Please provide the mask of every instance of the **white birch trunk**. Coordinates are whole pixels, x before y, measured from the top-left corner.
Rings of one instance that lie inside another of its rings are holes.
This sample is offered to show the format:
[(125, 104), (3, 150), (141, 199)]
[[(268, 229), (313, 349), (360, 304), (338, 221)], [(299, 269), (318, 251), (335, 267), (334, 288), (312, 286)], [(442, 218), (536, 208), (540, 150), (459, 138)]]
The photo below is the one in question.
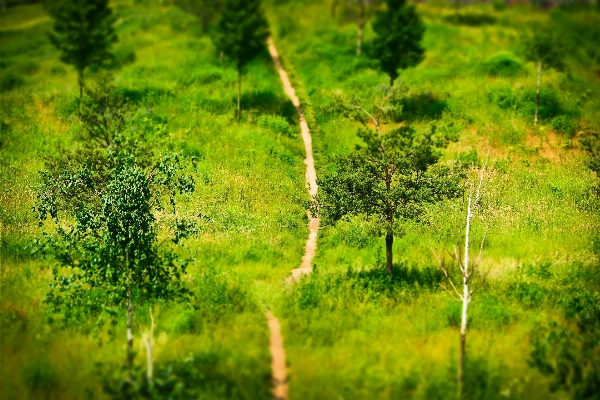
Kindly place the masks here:
[(537, 126), (538, 122), (539, 101), (541, 83), (542, 63), (541, 58), (538, 62), (538, 78), (537, 83), (536, 102), (535, 117), (534, 126)]
[(472, 216), (472, 191), (468, 198), (468, 202), (465, 233), (465, 241), (463, 267), (463, 284), (462, 309), (460, 339), (460, 353), (458, 377), (458, 390), (459, 398), (462, 397), (464, 378), (464, 371), (466, 347), (467, 315), (468, 317), (468, 306), (470, 299), (469, 286), (468, 288), (469, 278), (469, 248), (470, 228), (470, 224)]

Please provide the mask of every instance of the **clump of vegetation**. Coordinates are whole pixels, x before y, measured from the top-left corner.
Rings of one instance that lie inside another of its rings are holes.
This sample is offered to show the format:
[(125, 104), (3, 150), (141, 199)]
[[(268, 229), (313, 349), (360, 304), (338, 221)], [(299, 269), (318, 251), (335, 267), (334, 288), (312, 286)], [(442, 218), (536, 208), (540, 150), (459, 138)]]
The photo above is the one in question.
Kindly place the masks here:
[(285, 118), (279, 116), (275, 116), (263, 115), (258, 118), (257, 122), (259, 126), (270, 129), (276, 133), (285, 135), (289, 137), (295, 137), (296, 135), (294, 131), (288, 122)]
[(488, 75), (500, 77), (509, 78), (521, 75), (524, 72), (523, 67), (519, 61), (510, 53), (503, 52), (494, 55), (488, 58), (481, 66), (483, 72)]

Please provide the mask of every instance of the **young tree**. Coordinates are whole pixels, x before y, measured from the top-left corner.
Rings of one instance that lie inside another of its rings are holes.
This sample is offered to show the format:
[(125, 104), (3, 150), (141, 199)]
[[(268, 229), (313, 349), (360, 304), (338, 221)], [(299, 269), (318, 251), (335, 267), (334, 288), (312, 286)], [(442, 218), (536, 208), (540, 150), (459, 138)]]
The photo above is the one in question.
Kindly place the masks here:
[(62, 0), (49, 5), (49, 12), (55, 20), (53, 30), (50, 36), (51, 43), (61, 52), (60, 60), (77, 68), (78, 82), (80, 89), (80, 101), (83, 96), (84, 72), (87, 67), (113, 57), (109, 50), (111, 44), (117, 40), (113, 27), (114, 18), (108, 4), (108, 0)]
[(419, 64), (424, 59), (424, 50), (420, 45), (425, 29), (425, 25), (417, 13), (414, 5), (408, 5), (405, 0), (386, 0), (388, 10), (377, 13), (372, 25), (373, 29), (377, 35), (372, 44), (374, 57), (379, 60), (381, 70), (388, 74), (390, 78), (390, 87), (398, 76), (398, 69), (405, 69)]
[(537, 81), (536, 104), (534, 124), (536, 127), (538, 123), (539, 104), (542, 72), (543, 66), (556, 69), (558, 71), (562, 71), (565, 67), (563, 56), (560, 46), (560, 40), (556, 33), (552, 31), (549, 27), (539, 25), (534, 27), (532, 31), (524, 35), (523, 42), (525, 49), (525, 54), (528, 61), (537, 62)]
[[(448, 145), (447, 138), (435, 134), (435, 128), (419, 135), (410, 126), (403, 126), (381, 131), (381, 115), (386, 109), (383, 101), (376, 112), (372, 113), (362, 109), (368, 118), (356, 134), (365, 143), (349, 154), (340, 156), (334, 159), (334, 169), (321, 175), (318, 184), (320, 189), (315, 205), (322, 219), (327, 223), (333, 223), (345, 217), (354, 215), (378, 219), (385, 233), (386, 249), (386, 267), (388, 274), (392, 274), (393, 266), (393, 249), (394, 233), (401, 222), (409, 219), (419, 221), (427, 204), (460, 195), (460, 175), (448, 167), (437, 163), (442, 153), (438, 150)], [(369, 124), (375, 125), (376, 129), (372, 129)]]
[[(171, 210), (175, 215), (175, 197), (177, 193), (190, 194), (196, 189), (193, 179), (183, 173), (183, 166), (177, 155), (166, 155), (156, 159), (135, 144), (136, 138), (128, 128), (122, 103), (107, 93), (109, 85), (101, 85), (90, 93), (102, 96), (85, 99), (81, 110), (83, 148), (78, 151), (66, 153), (47, 161), (46, 170), (42, 172), (36, 208), (41, 225), (50, 217), (54, 224), (54, 234), (43, 234), (42, 249), (56, 258), (57, 264), (53, 269), (53, 280), (46, 302), (67, 319), (106, 313), (114, 318), (120, 309), (125, 309), (127, 316), (127, 362), (131, 374), (133, 361), (133, 314), (136, 306), (159, 299), (167, 300), (186, 297), (189, 293), (181, 280), (189, 260), (180, 260), (172, 250), (157, 243), (159, 228), (156, 213)], [(169, 235), (174, 244), (195, 232), (195, 224), (174, 217)]]
[[(458, 394), (461, 399), (463, 395), (464, 369), (466, 350), (466, 341), (468, 306), (472, 298), (473, 293), (482, 286), (489, 271), (485, 273), (480, 273), (479, 266), (482, 260), (485, 235), (482, 240), (479, 249), (479, 256), (474, 264), (470, 258), (471, 224), (473, 218), (480, 205), (481, 198), (485, 190), (484, 183), (486, 169), (485, 165), (479, 172), (479, 177), (476, 189), (470, 183), (467, 204), (464, 243), (464, 251), (454, 246), (454, 253), (449, 253), (459, 268), (462, 281), (462, 291), (458, 289), (454, 283), (451, 270), (446, 267), (443, 255), (439, 256), (434, 252), (434, 255), (437, 259), (443, 275), (451, 285), (452, 290), (449, 290), (444, 284), (440, 285), (455, 299), (462, 303), (459, 358), (458, 373)], [(472, 284), (479, 277), (479, 283), (476, 288)]]
[(268, 23), (262, 13), (260, 0), (225, 0), (224, 2), (222, 15), (218, 24), (218, 33), (215, 41), (218, 49), (224, 52), (225, 56), (232, 60), (235, 64), (238, 74), (237, 116), (238, 120), (240, 116), (241, 80), (244, 67), (264, 49), (266, 40), (269, 35)]

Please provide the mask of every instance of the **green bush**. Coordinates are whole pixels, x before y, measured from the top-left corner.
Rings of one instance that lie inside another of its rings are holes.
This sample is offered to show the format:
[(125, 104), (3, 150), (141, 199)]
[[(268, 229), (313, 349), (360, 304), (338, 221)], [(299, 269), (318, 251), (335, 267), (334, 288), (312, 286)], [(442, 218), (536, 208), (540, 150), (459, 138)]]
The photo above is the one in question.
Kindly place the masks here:
[(514, 77), (523, 74), (524, 70), (522, 65), (515, 57), (512, 53), (502, 52), (489, 57), (481, 66), (481, 70), (486, 74), (490, 76), (505, 77), (503, 78)]
[(13, 72), (9, 71), (0, 75), (0, 92), (4, 92), (12, 90), (24, 84), (24, 80), (22, 76)]
[[(542, 87), (540, 91), (539, 100), (539, 113), (538, 113), (540, 120), (548, 120), (558, 115), (563, 111), (557, 95), (556, 91), (550, 88), (544, 88)], [(530, 88), (525, 90), (520, 94), (519, 103), (519, 110), (525, 115), (531, 116), (535, 115), (536, 101), (536, 88)]]
[(286, 119), (282, 117), (278, 116), (263, 115), (258, 118), (258, 124), (260, 127), (267, 128), (271, 130), (276, 133), (285, 135), (289, 137), (295, 137), (296, 135), (294, 131)]
[(570, 117), (565, 115), (560, 115), (553, 118), (551, 124), (552, 128), (557, 132), (566, 135), (567, 137), (571, 137), (575, 136), (577, 127), (577, 121)]
[(517, 109), (518, 105), (517, 97), (510, 88), (500, 88), (502, 89), (495, 90), (488, 93), (488, 100), (493, 104), (503, 109)]

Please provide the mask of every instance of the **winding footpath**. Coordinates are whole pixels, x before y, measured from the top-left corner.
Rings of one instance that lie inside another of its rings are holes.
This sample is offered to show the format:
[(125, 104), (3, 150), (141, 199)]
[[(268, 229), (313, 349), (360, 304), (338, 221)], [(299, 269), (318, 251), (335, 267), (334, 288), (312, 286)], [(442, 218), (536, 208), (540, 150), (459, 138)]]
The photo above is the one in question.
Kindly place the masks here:
[[(285, 91), (298, 112), (302, 137), (304, 144), (306, 156), (305, 160), (306, 168), (305, 178), (306, 182), (306, 187), (311, 198), (316, 196), (318, 188), (316, 181), (316, 174), (312, 149), (312, 140), (307, 122), (303, 112), (298, 98), (286, 72), (283, 68), (276, 48), (272, 38), (268, 38), (268, 49), (280, 76)], [(270, 311), (266, 315), (271, 335), (269, 348), (272, 356), (272, 378), (274, 387), (273, 394), (275, 400), (288, 400), (288, 387), (286, 375), (286, 361), (279, 321)], [(301, 275), (312, 273), (312, 261), (315, 255), (317, 238), (319, 226), (319, 218), (314, 218), (309, 214), (309, 236), (306, 242), (304, 255), (300, 267), (293, 270), (291, 275), (285, 280), (289, 283), (300, 279)]]

